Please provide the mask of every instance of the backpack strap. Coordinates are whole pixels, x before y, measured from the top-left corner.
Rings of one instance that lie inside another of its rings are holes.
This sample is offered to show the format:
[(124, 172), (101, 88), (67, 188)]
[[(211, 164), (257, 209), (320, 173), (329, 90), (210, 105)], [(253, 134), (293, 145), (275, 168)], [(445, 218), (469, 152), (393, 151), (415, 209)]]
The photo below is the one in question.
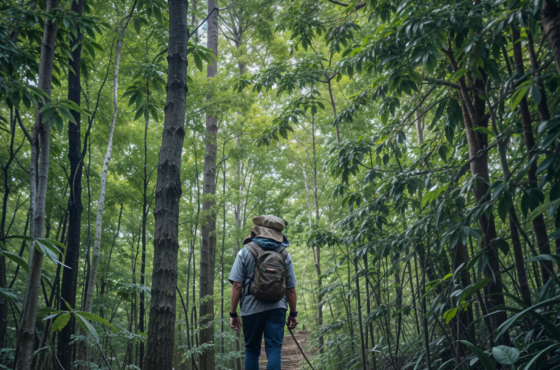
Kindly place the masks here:
[[(259, 255), (264, 252), (264, 250), (254, 242), (251, 242), (243, 246), (252, 254), (255, 259), (256, 260), (257, 260)], [(288, 255), (288, 252), (285, 247), (281, 246), (278, 247), (273, 250), (277, 253), (281, 254), (285, 261)]]
[(281, 246), (278, 247), (273, 250), (277, 253), (281, 254), (284, 260), (286, 260), (287, 256), (288, 256), (288, 252), (285, 247)]
[(253, 242), (251, 242), (243, 246), (252, 254), (255, 259), (255, 261), (262, 252), (263, 254), (263, 249), (255, 243)]

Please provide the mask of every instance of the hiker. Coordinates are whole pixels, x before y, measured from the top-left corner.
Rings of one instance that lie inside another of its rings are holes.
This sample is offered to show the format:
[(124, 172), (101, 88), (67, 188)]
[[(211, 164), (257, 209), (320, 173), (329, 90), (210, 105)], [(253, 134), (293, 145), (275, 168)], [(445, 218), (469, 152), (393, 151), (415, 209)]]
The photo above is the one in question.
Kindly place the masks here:
[(287, 322), (288, 329), (295, 329), (298, 323), (296, 305), (296, 281), (291, 256), (286, 249), (290, 244), (282, 232), (285, 227), (284, 221), (276, 216), (266, 215), (253, 218), (254, 225), (251, 230), (251, 235), (243, 241), (244, 246), (237, 255), (228, 280), (233, 284), (231, 296), (230, 325), (234, 331), (240, 331), (241, 327), (240, 319), (237, 313), (237, 306), (240, 302), (244, 338), (245, 342), (245, 370), (258, 370), (262, 338), (264, 332), (267, 361), (267, 370), (281, 370), (281, 352), (288, 305), (290, 310)]

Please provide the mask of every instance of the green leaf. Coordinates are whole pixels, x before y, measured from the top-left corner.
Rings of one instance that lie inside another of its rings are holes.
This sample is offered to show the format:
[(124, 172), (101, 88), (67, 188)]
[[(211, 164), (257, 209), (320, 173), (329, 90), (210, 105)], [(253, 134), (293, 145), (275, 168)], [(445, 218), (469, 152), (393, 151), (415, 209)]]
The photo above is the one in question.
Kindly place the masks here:
[(55, 253), (45, 245), (39, 241), (35, 241), (35, 246), (36, 250), (40, 252), (41, 254), (46, 255), (50, 258), (52, 262), (56, 264), (59, 262)]
[(533, 316), (544, 326), (545, 326), (552, 336), (558, 341), (560, 341), (560, 330), (551, 322), (535, 311), (542, 307), (560, 303), (560, 297), (557, 297), (541, 302), (530, 307), (522, 311), (511, 317), (499, 326), (497, 335), (496, 340), (497, 340), (518, 320), (524, 315), (529, 314)]
[[(47, 315), (50, 313), (60, 313), (63, 311), (59, 311), (55, 309), (48, 307), (44, 307), (40, 309), (39, 308), (37, 315), (40, 316)], [(43, 320), (45, 320), (44, 318)]]
[(538, 87), (534, 85), (532, 85), (531, 88), (531, 95), (533, 99), (537, 105), (540, 104), (541, 100), (541, 95), (540, 91)]
[(510, 106), (510, 110), (515, 110), (520, 103), (521, 101), (526, 95), (530, 88), (530, 86), (525, 86), (520, 89), (516, 91), (513, 95), (511, 99)]
[(464, 344), (471, 349), (478, 358), (485, 370), (494, 370), (495, 368), (495, 360), (491, 359), (490, 358), (485, 352), (471, 343), (465, 340), (459, 340), (459, 342)]
[(4, 299), (12, 302), (16, 302), (20, 301), (20, 299), (19, 295), (16, 294), (11, 291), (10, 289), (0, 288), (0, 297)]
[(498, 208), (498, 212), (499, 216), (503, 222), (505, 222), (510, 208), (512, 204), (511, 203), (511, 197), (507, 193), (506, 191), (506, 195), (499, 201)]
[(61, 314), (56, 318), (52, 325), (51, 329), (51, 333), (53, 333), (57, 330), (61, 330), (67, 325), (69, 321), (71, 316), (71, 312), (66, 312), (68, 313)]
[(35, 240), (31, 237), (23, 235), (13, 235), (11, 236), (5, 237), (5, 239), (21, 239), (29, 241), (33, 241)]
[(12, 260), (27, 272), (29, 272), (29, 268), (27, 262), (22, 258), (18, 255), (4, 250), (0, 250), (0, 255), (2, 255), (7, 258)]
[(516, 348), (502, 345), (492, 348), (492, 355), (500, 364), (505, 365), (514, 365), (518, 360), (520, 355), (520, 351)]
[(453, 83), (455, 83), (462, 77), (467, 73), (467, 69), (465, 68), (459, 68), (454, 74), (452, 80)]
[(535, 362), (543, 355), (545, 354), (556, 347), (560, 346), (560, 343), (556, 343), (554, 344), (553, 344), (539, 352), (536, 356), (532, 358), (530, 362), (525, 366), (523, 370), (530, 370)]
[(472, 129), (472, 130), (491, 136), (495, 136), (493, 132), (489, 129), (485, 127), (481, 126), (477, 126)]
[(556, 209), (560, 203), (560, 198), (550, 202), (546, 203), (539, 206), (534, 209), (531, 213), (529, 217), (529, 221), (533, 221), (536, 217), (540, 215), (546, 211), (550, 209)]
[(81, 315), (76, 312), (75, 311), (75, 316), (78, 321), (81, 325), (85, 332), (88, 333), (93, 336), (93, 337), (97, 343), (99, 342), (99, 338), (97, 332), (91, 323), (87, 320)]
[(115, 327), (106, 320), (105, 319), (88, 312), (77, 311), (76, 313), (80, 315), (86, 319), (90, 321), (93, 321), (110, 327), (113, 332), (116, 332), (117, 330)]
[(449, 323), (456, 315), (458, 311), (458, 306), (447, 311), (443, 314), (443, 319), (445, 320), (446, 324), (450, 324)]

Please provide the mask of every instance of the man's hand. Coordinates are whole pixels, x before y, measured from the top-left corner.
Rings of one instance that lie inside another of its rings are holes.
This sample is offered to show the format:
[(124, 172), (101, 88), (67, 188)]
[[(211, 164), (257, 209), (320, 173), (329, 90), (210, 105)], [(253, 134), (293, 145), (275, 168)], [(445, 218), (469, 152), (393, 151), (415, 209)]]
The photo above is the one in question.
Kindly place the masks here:
[(297, 317), (289, 316), (288, 317), (287, 325), (290, 330), (291, 330), (295, 329), (298, 324), (298, 320)]
[(241, 325), (240, 318), (238, 317), (234, 318), (230, 318), (230, 325), (232, 329), (239, 332), (241, 328)]

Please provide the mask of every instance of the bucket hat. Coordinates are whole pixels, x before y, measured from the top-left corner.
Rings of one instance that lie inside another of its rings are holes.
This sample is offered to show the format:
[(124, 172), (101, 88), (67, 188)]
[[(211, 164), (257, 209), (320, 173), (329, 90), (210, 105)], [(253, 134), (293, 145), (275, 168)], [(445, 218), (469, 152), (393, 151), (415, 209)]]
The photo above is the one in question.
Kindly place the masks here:
[(261, 215), (253, 218), (254, 225), (251, 230), (251, 236), (255, 237), (259, 237), (271, 239), (281, 243), (284, 241), (284, 236), (282, 232), (285, 228), (285, 223), (281, 218), (271, 215)]

